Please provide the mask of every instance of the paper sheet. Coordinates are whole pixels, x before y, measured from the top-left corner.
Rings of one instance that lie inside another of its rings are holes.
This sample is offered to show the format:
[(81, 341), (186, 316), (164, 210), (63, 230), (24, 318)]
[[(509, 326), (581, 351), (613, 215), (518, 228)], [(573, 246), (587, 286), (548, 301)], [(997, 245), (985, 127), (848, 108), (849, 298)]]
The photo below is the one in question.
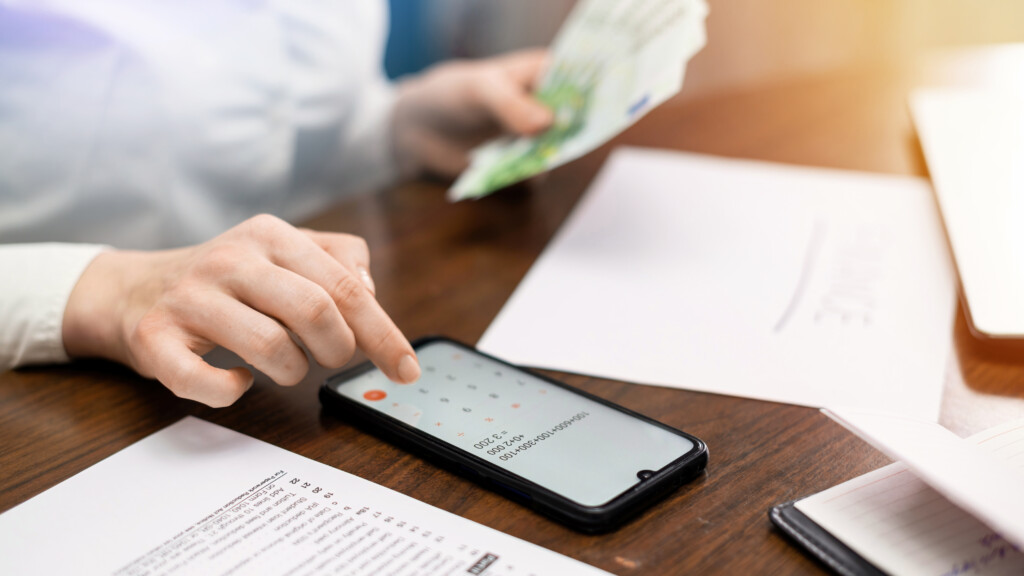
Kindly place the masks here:
[(839, 405), (867, 408), (878, 406), (922, 418), (937, 419), (955, 305), (952, 272), (931, 194), (925, 181), (913, 178), (784, 166), (664, 151), (620, 148), (609, 159), (605, 168), (481, 339), (480, 349), (520, 364), (631, 381), (816, 406)]
[[(890, 465), (797, 502), (796, 508), (882, 570), (894, 574), (917, 576), (946, 576), (981, 574), (988, 576), (1024, 574), (1024, 555), (1018, 545), (1024, 529), (1022, 522), (1020, 488), (1024, 483), (1024, 420), (1007, 423), (978, 434), (967, 440), (961, 440), (933, 424), (914, 423), (876, 416), (861, 416), (841, 413), (844, 422), (865, 434), (871, 433), (873, 443), (882, 445), (903, 444), (899, 450), (885, 449), (892, 454), (911, 454), (914, 472), (903, 462)], [(967, 509), (983, 510), (986, 500), (995, 500), (1005, 514), (1016, 514), (1007, 530), (998, 531), (945, 496), (951, 483), (964, 483), (955, 499), (967, 503)], [(1016, 479), (1009, 493), (999, 487), (991, 488), (991, 477), (953, 454), (965, 450), (977, 453), (968, 460), (980, 458), (993, 461)], [(931, 471), (936, 464), (943, 470), (938, 477)], [(940, 492), (933, 484), (936, 480), (947, 487)], [(969, 503), (981, 500), (981, 507)]]
[(916, 91), (911, 99), (911, 107), (956, 259), (972, 325), (978, 331), (988, 336), (1019, 338), (1024, 336), (1024, 268), (1020, 264), (1024, 256), (1024, 91), (943, 88)]
[(440, 510), (360, 478), (227, 429), (190, 417), (150, 436), (0, 516), (0, 574), (113, 574), (120, 575), (163, 574), (449, 574), (517, 575), (544, 574), (606, 574), (600, 570)]

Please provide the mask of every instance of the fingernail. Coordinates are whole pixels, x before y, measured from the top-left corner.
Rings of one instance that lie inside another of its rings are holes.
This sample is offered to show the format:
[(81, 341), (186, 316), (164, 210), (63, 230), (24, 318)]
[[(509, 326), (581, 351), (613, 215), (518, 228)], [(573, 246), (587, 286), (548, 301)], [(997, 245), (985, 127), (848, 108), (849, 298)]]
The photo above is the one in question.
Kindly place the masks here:
[(404, 355), (400, 361), (398, 367), (398, 377), (405, 383), (411, 383), (416, 381), (421, 375), (421, 371), (417, 360), (411, 355)]
[(359, 267), (357, 272), (361, 280), (367, 287), (371, 292), (375, 293), (375, 285), (367, 269)]

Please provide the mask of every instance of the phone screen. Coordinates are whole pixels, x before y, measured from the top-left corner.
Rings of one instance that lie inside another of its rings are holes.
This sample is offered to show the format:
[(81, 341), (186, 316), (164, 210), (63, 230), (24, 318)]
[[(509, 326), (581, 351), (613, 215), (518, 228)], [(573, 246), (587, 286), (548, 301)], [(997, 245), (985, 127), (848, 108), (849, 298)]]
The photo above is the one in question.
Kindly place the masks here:
[(342, 382), (330, 384), (342, 395), (429, 434), (584, 506), (602, 506), (642, 481), (643, 471), (656, 472), (695, 449), (693, 441), (669, 430), (637, 418), (459, 346), (443, 341), (433, 341), (417, 349), (423, 376), (415, 383), (404, 385), (391, 382), (376, 368)]

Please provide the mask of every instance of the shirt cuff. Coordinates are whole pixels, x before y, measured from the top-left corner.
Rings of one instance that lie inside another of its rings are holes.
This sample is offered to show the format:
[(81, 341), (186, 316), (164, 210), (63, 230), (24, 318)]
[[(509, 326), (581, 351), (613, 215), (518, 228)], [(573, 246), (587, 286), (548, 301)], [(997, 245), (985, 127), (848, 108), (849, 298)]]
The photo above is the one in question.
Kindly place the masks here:
[(62, 335), (63, 316), (69, 296), (85, 269), (100, 252), (110, 248), (106, 246), (82, 244), (0, 244), (0, 277), (7, 278), (0, 282), (0, 370), (31, 364), (67, 362), (69, 358), (64, 347)]

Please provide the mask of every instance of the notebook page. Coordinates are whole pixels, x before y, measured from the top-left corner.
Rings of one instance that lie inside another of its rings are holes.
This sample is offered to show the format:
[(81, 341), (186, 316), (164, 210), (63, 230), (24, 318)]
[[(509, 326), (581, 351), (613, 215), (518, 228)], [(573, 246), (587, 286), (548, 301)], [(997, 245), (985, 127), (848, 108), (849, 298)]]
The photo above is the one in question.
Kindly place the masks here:
[[(1024, 554), (995, 531), (949, 501), (918, 478), (903, 463), (895, 463), (799, 501), (795, 506), (812, 520), (880, 569), (893, 574), (931, 576), (983, 575), (992, 576), (1024, 574)], [(1024, 472), (1024, 420), (1018, 420), (982, 432), (969, 439), (982, 449), (996, 456), (1016, 471)]]
[(962, 439), (938, 424), (899, 416), (849, 410), (828, 409), (823, 412), (892, 458), (903, 463), (917, 476), (952, 502), (996, 530), (1005, 538), (1019, 547), (1024, 547), (1024, 498), (1019, 497), (1024, 481), (1024, 474), (1010, 467), (999, 458)]

